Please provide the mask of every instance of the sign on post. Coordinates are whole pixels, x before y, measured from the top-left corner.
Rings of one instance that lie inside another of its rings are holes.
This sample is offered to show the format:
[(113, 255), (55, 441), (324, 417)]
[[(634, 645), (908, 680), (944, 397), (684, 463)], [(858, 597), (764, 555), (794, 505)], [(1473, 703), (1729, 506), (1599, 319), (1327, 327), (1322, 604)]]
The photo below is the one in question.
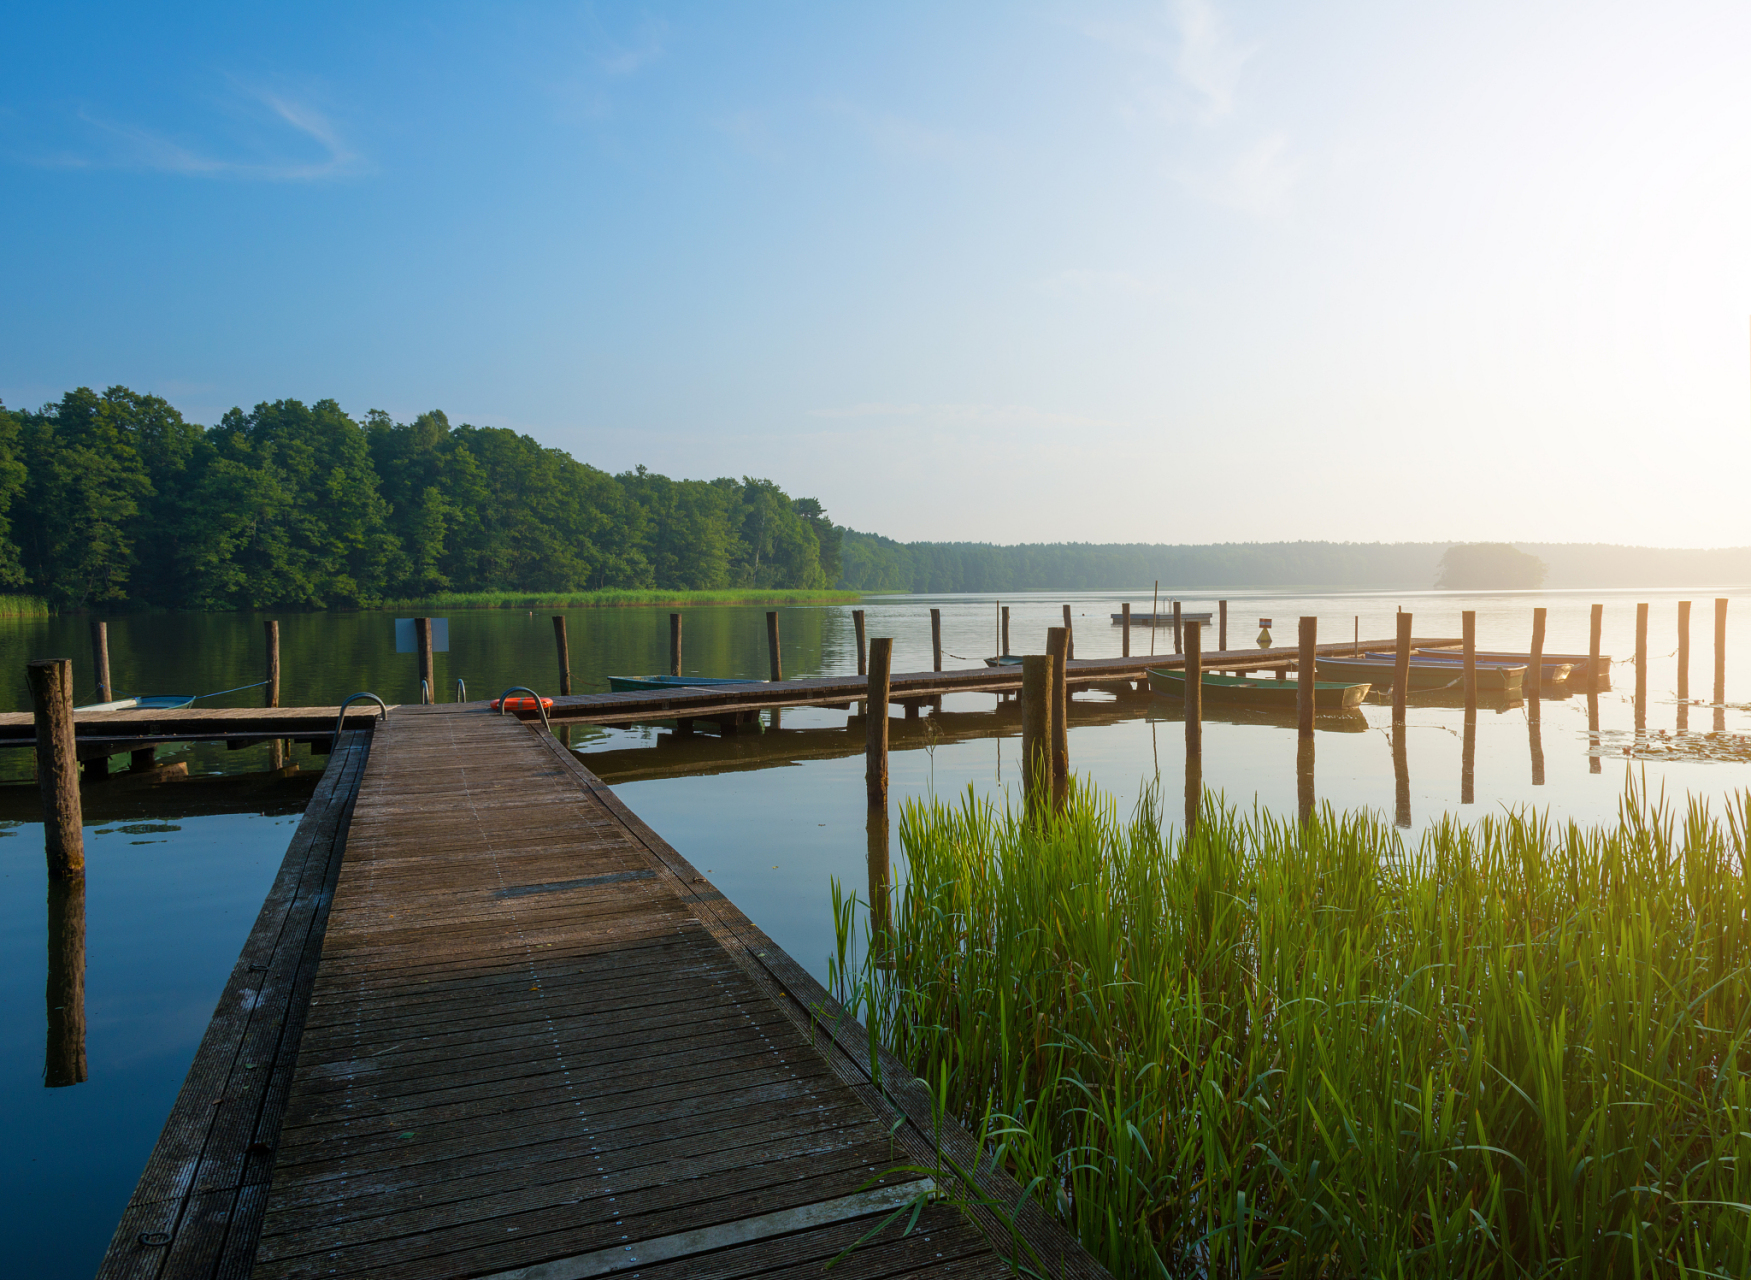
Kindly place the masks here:
[[(415, 618), (396, 618), (395, 623), (396, 652), (411, 654), (417, 652)], [(448, 652), (448, 619), (432, 617), (429, 621), (433, 653)]]

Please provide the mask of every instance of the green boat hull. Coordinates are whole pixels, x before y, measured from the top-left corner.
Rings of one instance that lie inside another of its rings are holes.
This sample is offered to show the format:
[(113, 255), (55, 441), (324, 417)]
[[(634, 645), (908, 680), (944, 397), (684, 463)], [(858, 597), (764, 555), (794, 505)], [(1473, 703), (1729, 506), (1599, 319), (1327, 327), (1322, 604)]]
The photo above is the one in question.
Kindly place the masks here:
[[(1201, 679), (1201, 697), (1205, 702), (1258, 707), (1277, 710), (1293, 710), (1298, 706), (1299, 686), (1295, 680), (1258, 679), (1207, 673)], [(1367, 682), (1317, 681), (1314, 685), (1315, 709), (1322, 712), (1353, 709), (1362, 703), (1371, 686)], [(1184, 699), (1186, 679), (1180, 670), (1148, 669), (1149, 682), (1152, 692)]]

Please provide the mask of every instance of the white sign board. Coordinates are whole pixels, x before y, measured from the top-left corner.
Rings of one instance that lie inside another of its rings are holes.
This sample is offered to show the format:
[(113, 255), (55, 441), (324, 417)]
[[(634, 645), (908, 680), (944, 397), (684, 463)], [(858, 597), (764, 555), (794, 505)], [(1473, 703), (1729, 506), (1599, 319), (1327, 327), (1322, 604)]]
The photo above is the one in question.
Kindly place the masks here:
[[(417, 653), (417, 640), (413, 618), (396, 618), (395, 623), (396, 653)], [(448, 621), (445, 617), (429, 619), (433, 652), (448, 652)]]

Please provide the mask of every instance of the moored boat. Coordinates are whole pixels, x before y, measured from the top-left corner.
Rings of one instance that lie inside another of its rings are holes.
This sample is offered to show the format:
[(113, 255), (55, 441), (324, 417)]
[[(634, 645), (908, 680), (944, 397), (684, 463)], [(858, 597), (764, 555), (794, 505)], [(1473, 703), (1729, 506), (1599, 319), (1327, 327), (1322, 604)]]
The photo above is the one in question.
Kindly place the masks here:
[[(1567, 680), (1584, 680), (1592, 666), (1590, 656), (1584, 655), (1547, 653), (1541, 654), (1543, 683)], [(1497, 661), (1530, 666), (1532, 654), (1503, 651), (1476, 651), (1475, 656), (1478, 661)], [(1426, 651), (1418, 649), (1416, 655), (1462, 661), (1460, 651), (1447, 649)], [(1610, 656), (1601, 654), (1599, 662), (1601, 674), (1608, 675), (1611, 662)], [(1563, 675), (1553, 675), (1553, 669), (1565, 668)]]
[[(1384, 690), (1394, 684), (1396, 666), (1395, 654), (1375, 654), (1358, 657), (1318, 657), (1316, 665), (1316, 676), (1321, 679), (1344, 680), (1367, 680)], [(1413, 654), (1410, 658), (1407, 691), (1418, 691), (1457, 688), (1463, 680), (1462, 666)], [(1479, 689), (1517, 693), (1521, 690), (1526, 666), (1507, 662), (1480, 663), (1476, 671)]]
[(1020, 666), (1022, 662), (1022, 655), (1006, 654), (987, 658), (983, 660), (988, 667)]
[(763, 683), (756, 679), (715, 678), (661, 675), (653, 675), (644, 677), (608, 676), (611, 691), (622, 692), (669, 690), (698, 687)]
[[(1255, 706), (1276, 709), (1294, 709), (1298, 704), (1299, 684), (1293, 680), (1260, 679), (1204, 673), (1201, 680), (1201, 697), (1207, 702)], [(1359, 706), (1371, 688), (1368, 682), (1328, 681), (1314, 682), (1315, 709), (1320, 712), (1345, 710)], [(1152, 692), (1181, 698), (1185, 697), (1185, 677), (1181, 670), (1152, 668), (1147, 671)]]

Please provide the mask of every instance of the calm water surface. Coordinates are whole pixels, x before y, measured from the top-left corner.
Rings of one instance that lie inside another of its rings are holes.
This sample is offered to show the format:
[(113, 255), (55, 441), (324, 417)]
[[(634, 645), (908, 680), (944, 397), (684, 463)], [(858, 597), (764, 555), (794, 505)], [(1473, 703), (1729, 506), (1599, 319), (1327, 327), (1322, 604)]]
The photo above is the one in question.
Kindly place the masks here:
[[(265, 748), (234, 752), (212, 745), (161, 752), (188, 765), (190, 779), (150, 788), (120, 778), (87, 790), (87, 1083), (44, 1089), (46, 881), (27, 752), (0, 752), (0, 843), (0, 1123), (7, 1135), (0, 1217), (17, 1275), (89, 1276), (163, 1122), (323, 760), (298, 751), (303, 778), (265, 780)], [(1547, 697), (1535, 722), (1522, 703), (1485, 705), (1476, 724), (1474, 803), (1462, 804), (1463, 711), (1413, 702), (1405, 737), (1404, 794), (1395, 773), (1387, 705), (1322, 723), (1315, 742), (1317, 799), (1408, 821), (1408, 838), (1449, 813), (1467, 817), (1528, 804), (1581, 823), (1611, 821), (1631, 772), (1656, 792), (1718, 799), (1751, 784), (1751, 596), (1736, 588), (1677, 592), (1230, 594), (1231, 648), (1252, 643), (1260, 616), (1272, 616), (1278, 641), (1292, 644), (1298, 615), (1318, 616), (1321, 640), (1391, 637), (1399, 606), (1415, 614), (1418, 636), (1458, 635), (1460, 610), (1478, 610), (1480, 648), (1526, 649), (1534, 605), (1550, 609), (1546, 651), (1586, 652), (1589, 603), (1605, 603), (1605, 650), (1617, 657), (1616, 688), (1598, 697), (1599, 729), (1590, 733), (1585, 696)], [(831, 947), (830, 880), (856, 890), (866, 884), (862, 736), (840, 711), (797, 709), (762, 734), (675, 741), (666, 728), (572, 729), (573, 744), (637, 811), (819, 977)], [(892, 799), (1015, 795), (1019, 786), (1019, 719), (989, 696), (959, 695), (916, 724), (894, 721)], [(148, 615), (111, 619), (112, 679), (126, 693), (209, 692), (261, 679), (263, 615)], [(282, 615), (283, 702), (325, 705), (367, 688), (394, 702), (418, 698), (412, 656), (396, 654), (386, 614)], [(1090, 693), (1079, 698), (1070, 733), (1072, 765), (1130, 806), (1157, 777), (1174, 815), (1186, 761), (1177, 704)], [(451, 650), (436, 660), (441, 697), (449, 701), (459, 677), (475, 699), (517, 683), (557, 691), (551, 614), (476, 610), (450, 615)], [(1235, 802), (1293, 812), (1297, 801), (1296, 738), (1291, 720), (1206, 708), (1203, 782)], [(929, 608), (942, 608), (947, 666), (971, 665), (997, 650), (991, 597), (906, 597), (867, 600), (871, 636), (893, 635), (897, 672), (930, 667)], [(667, 610), (571, 610), (568, 615), (575, 690), (606, 688), (606, 675), (660, 672), (667, 666)], [(1107, 619), (1124, 599), (1146, 611), (1148, 593), (1039, 594), (1010, 600), (1012, 649), (1035, 653), (1071, 603), (1079, 658), (1118, 655), (1119, 631)], [(685, 613), (685, 669), (699, 674), (765, 678), (764, 609), (711, 607)], [(0, 710), (28, 706), (21, 667), (28, 656), (73, 656), (80, 689), (92, 686), (86, 618), (69, 617), (0, 623)], [(782, 609), (784, 669), (792, 677), (856, 671), (850, 608)], [(1693, 599), (1691, 694), (1706, 703), (1712, 690), (1712, 597), (1731, 597), (1726, 708), (1682, 707), (1675, 701), (1676, 600)], [(1634, 733), (1634, 603), (1651, 604), (1648, 733)], [(249, 689), (202, 705), (253, 705), (260, 691)], [(1214, 598), (1184, 596), (1187, 610), (1214, 609)], [(1134, 652), (1147, 653), (1151, 634), (1134, 630)]]

